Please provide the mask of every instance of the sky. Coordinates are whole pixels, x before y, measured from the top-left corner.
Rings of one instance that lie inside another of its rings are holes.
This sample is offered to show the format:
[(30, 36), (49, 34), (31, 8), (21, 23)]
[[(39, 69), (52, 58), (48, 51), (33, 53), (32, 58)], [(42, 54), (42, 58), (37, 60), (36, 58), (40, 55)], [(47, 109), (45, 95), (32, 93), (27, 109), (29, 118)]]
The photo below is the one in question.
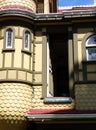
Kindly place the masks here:
[(64, 6), (73, 6), (86, 5), (93, 5), (94, 4), (94, 0), (58, 0), (58, 5), (59, 7)]

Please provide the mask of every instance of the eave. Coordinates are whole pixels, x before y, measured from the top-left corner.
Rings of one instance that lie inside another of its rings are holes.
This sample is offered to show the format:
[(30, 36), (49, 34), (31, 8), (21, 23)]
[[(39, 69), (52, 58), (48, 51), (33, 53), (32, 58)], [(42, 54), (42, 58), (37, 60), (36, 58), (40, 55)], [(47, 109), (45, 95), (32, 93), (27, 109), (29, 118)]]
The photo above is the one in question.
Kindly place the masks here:
[(71, 24), (75, 22), (82, 22), (87, 21), (91, 22), (92, 20), (94, 21), (95, 16), (96, 18), (96, 12), (95, 10), (91, 11), (93, 10), (89, 11), (90, 10), (84, 11), (86, 10), (80, 11), (70, 11), (61, 13), (57, 13), (43, 14), (36, 14), (30, 11), (28, 13), (28, 11), (13, 9), (7, 9), (5, 10), (1, 10), (0, 13), (0, 20), (1, 22), (8, 19), (8, 20), (17, 19), (15, 20), (22, 19), (20, 20), (24, 21), (26, 20), (32, 24), (37, 25), (43, 25), (41, 26), (50, 25), (55, 25), (59, 24), (57, 25), (67, 24)]

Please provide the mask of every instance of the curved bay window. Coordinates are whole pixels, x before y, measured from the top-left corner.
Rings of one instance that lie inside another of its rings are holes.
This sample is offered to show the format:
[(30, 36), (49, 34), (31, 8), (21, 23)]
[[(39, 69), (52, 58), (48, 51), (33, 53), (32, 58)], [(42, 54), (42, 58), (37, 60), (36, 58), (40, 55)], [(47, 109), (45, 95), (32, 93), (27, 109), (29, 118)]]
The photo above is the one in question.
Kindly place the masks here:
[(30, 44), (30, 32), (29, 31), (25, 31), (24, 36), (24, 50), (30, 51), (29, 50)]
[(86, 49), (87, 61), (96, 61), (96, 35), (93, 35), (89, 37), (86, 42)]
[(8, 30), (7, 28), (6, 35), (6, 48), (12, 48), (13, 44), (13, 31), (10, 27)]

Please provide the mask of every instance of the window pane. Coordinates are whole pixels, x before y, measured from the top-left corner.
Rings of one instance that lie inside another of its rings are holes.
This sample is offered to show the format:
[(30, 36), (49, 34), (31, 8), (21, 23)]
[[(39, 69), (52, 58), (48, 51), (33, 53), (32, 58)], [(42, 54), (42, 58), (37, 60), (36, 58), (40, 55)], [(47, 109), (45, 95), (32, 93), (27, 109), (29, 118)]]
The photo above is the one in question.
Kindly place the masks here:
[(96, 61), (96, 48), (87, 48), (87, 60), (90, 61)]
[(6, 48), (12, 48), (12, 46), (13, 34), (12, 29), (8, 29), (6, 32)]
[(27, 31), (26, 30), (24, 37), (24, 48), (25, 50), (29, 50), (30, 37), (30, 33)]
[(89, 38), (88, 39), (86, 42), (86, 46), (96, 46), (96, 35), (94, 35)]

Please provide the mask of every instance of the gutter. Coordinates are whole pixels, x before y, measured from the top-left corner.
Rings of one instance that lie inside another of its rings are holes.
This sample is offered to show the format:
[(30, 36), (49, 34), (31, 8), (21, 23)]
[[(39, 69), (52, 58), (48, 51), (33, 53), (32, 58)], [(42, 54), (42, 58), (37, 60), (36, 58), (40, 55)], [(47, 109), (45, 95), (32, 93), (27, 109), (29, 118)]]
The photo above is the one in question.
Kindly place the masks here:
[(26, 117), (29, 121), (42, 121), (40, 122), (45, 121), (53, 121), (51, 120), (56, 121), (95, 121), (96, 123), (96, 114), (27, 114)]

